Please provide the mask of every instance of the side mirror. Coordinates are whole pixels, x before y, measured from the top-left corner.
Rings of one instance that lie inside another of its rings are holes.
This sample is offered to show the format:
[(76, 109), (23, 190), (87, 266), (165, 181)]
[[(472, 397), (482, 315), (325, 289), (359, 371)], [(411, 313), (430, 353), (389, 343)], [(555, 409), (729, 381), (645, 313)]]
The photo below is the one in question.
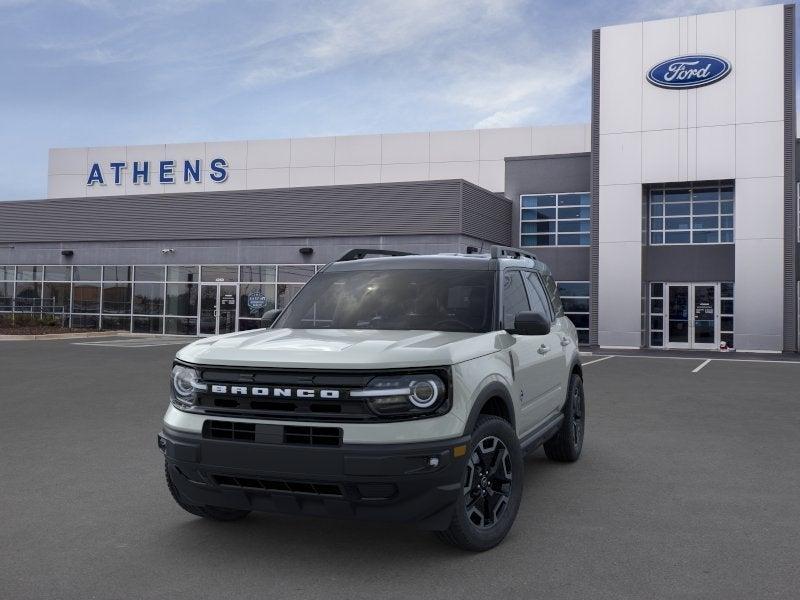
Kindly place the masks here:
[(261, 323), (262, 327), (266, 328), (270, 328), (280, 315), (282, 311), (281, 309), (272, 309), (265, 312), (261, 318)]
[(523, 335), (545, 335), (551, 332), (551, 324), (548, 318), (537, 312), (525, 311), (517, 314), (515, 318), (514, 329), (508, 333)]

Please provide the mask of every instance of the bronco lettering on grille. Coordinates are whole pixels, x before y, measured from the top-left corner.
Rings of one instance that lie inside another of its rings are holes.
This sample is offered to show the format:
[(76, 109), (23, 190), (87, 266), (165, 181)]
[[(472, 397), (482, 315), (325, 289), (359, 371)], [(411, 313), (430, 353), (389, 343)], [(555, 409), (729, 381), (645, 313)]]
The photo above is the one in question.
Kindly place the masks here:
[(340, 390), (305, 388), (267, 387), (239, 386), (230, 386), (214, 384), (210, 386), (212, 394), (223, 394), (277, 398), (320, 399), (340, 399)]

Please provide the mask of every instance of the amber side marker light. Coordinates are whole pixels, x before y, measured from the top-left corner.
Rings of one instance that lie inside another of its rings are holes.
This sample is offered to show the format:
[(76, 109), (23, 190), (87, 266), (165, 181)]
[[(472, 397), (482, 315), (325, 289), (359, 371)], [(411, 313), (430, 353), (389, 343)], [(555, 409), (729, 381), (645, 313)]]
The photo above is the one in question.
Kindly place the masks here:
[(456, 459), (465, 455), (467, 450), (467, 446), (465, 445), (460, 445), (453, 448), (453, 455)]

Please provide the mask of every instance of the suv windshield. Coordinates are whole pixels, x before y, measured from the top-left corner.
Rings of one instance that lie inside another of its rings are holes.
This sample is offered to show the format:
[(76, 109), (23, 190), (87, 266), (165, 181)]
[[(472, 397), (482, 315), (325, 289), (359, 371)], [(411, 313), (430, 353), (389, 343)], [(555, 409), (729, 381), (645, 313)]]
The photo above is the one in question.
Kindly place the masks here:
[(333, 272), (322, 272), (311, 279), (287, 308), (275, 324), (275, 328), (319, 329), (323, 328), (344, 329), (423, 330), (470, 332), (487, 332), (492, 330), (495, 271), (471, 270), (368, 270)]

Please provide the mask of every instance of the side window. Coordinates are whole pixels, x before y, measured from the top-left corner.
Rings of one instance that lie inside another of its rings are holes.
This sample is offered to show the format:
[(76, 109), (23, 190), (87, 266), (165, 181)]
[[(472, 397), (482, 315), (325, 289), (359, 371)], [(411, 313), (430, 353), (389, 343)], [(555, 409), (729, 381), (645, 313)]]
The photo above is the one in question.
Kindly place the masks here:
[(502, 302), (503, 306), (503, 329), (510, 329), (514, 327), (514, 322), (515, 318), (518, 313), (530, 310), (528, 298), (520, 271), (503, 271), (503, 278)]
[(564, 309), (559, 294), (557, 285), (550, 272), (542, 274), (542, 278), (548, 296), (556, 317), (564, 317)]
[(536, 274), (533, 272), (525, 271), (524, 278), (528, 287), (528, 291), (530, 299), (531, 310), (542, 314), (551, 321), (554, 317), (549, 305), (546, 294)]

